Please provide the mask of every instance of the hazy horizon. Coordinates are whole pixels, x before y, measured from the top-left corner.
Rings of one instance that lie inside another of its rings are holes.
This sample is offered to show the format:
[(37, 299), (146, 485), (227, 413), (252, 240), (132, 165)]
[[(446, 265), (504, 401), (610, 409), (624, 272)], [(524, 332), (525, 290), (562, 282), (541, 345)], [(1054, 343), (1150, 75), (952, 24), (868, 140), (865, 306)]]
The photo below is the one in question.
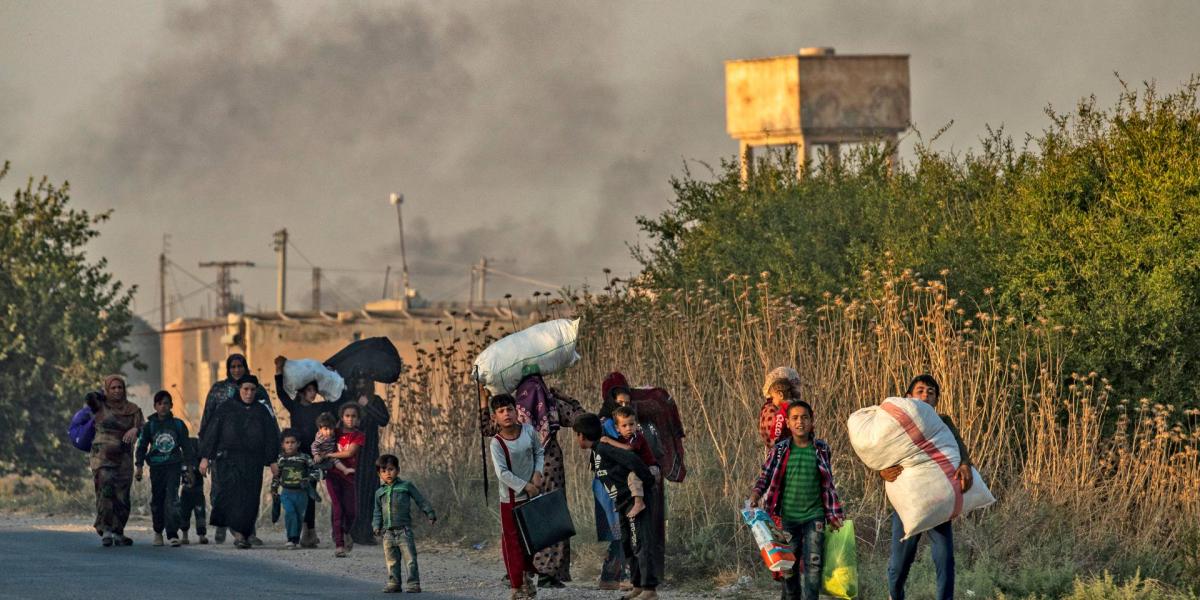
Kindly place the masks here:
[[(503, 270), (562, 285), (601, 284), (605, 266), (622, 275), (637, 270), (626, 245), (639, 242), (634, 216), (664, 211), (672, 195), (668, 181), (688, 160), (715, 164), (738, 149), (724, 130), (723, 60), (793, 53), (802, 46), (834, 46), (839, 53), (909, 53), (914, 127), (927, 136), (954, 121), (935, 147), (958, 152), (975, 147), (987, 124), (1003, 127), (1018, 140), (1046, 125), (1045, 106), (1065, 109), (1089, 94), (1108, 106), (1121, 90), (1115, 72), (1132, 84), (1155, 79), (1162, 91), (1174, 90), (1200, 69), (1200, 4), (1179, 2), (917, 3), (890, 7), (866, 2), (755, 3), (681, 2), (593, 4), (314, 2), (41, 2), (4, 0), (0, 16), (0, 160), (12, 160), (8, 191), (32, 176), (71, 181), (73, 202), (91, 211), (115, 210), (90, 252), (108, 258), (117, 278), (140, 286), (136, 311), (157, 324), (157, 258), (164, 234), (171, 235), (171, 259), (207, 283), (216, 272), (197, 268), (200, 260), (253, 260), (261, 267), (234, 272), (249, 307), (274, 307), (272, 233), (287, 226), (299, 251), (326, 270), (325, 308), (373, 299), (382, 291), (384, 266), (400, 264), (392, 192), (404, 193), (407, 242), (413, 284), (429, 299), (466, 299), (469, 265), (485, 253)], [(310, 277), (299, 269), (289, 273), (289, 309), (307, 309)], [(489, 281), (490, 298), (537, 288), (497, 277)], [(187, 294), (203, 286), (177, 272), (168, 292)], [(188, 315), (212, 306), (210, 292), (186, 299)], [(306, 259), (291, 251), (291, 267), (309, 267)]]

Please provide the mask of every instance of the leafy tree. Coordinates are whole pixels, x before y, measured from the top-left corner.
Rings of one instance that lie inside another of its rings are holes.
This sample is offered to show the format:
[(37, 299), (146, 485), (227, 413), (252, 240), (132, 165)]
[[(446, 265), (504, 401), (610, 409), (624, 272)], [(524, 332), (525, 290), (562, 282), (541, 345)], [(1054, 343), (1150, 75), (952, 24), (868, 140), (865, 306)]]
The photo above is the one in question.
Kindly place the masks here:
[(1086, 99), (1070, 114), (1049, 113), (1050, 125), (1020, 149), (1002, 132), (987, 130), (978, 152), (961, 155), (939, 153), (921, 144), (912, 162), (889, 174), (880, 151), (867, 149), (839, 165), (824, 164), (797, 179), (788, 157), (756, 163), (753, 176), (743, 185), (736, 162), (725, 162), (705, 181), (687, 172), (672, 181), (676, 195), (669, 210), (656, 217), (638, 219), (652, 244), (634, 249), (650, 285), (669, 288), (722, 280), (732, 273), (769, 272), (796, 297), (814, 301), (823, 293), (856, 287), (861, 272), (889, 256), (897, 265), (934, 276), (948, 268), (950, 289), (978, 299), (994, 287), (994, 310), (1046, 317), (1076, 332), (1070, 343), (1069, 365), (1080, 371), (1099, 371), (1114, 381), (1119, 394), (1198, 406), (1200, 393), (1200, 280), (1200, 80), (1162, 97), (1149, 84), (1140, 93), (1126, 88), (1114, 108), (1104, 111)]
[(1081, 370), (1090, 365), (1118, 382), (1120, 390), (1134, 397), (1152, 396), (1161, 401), (1195, 404), (1200, 395), (1200, 299), (1200, 107), (1197, 102), (1198, 79), (1176, 92), (1160, 97), (1152, 84), (1140, 92), (1126, 88), (1114, 108), (1107, 111), (1096, 108), (1094, 99), (1085, 100), (1070, 114), (1049, 113), (1052, 123), (1037, 140), (1036, 168), (1030, 169), (1009, 199), (1011, 238), (1020, 241), (1003, 265), (1003, 296), (1008, 304), (1038, 311), (1056, 321), (1077, 328), (1074, 362)]
[[(85, 391), (99, 388), (99, 378), (135, 358), (119, 346), (131, 331), (130, 303), (135, 289), (125, 289), (107, 270), (107, 260), (89, 261), (83, 248), (99, 234), (95, 226), (109, 218), (108, 213), (94, 214), (69, 207), (69, 185), (57, 187), (44, 178), (17, 190), (11, 202), (0, 199), (0, 433), (0, 473), (43, 472), (58, 480), (77, 475), (86, 463), (84, 456), (67, 442), (64, 432), (72, 414), (82, 405)], [(7, 173), (10, 166), (5, 162), (0, 179)]]

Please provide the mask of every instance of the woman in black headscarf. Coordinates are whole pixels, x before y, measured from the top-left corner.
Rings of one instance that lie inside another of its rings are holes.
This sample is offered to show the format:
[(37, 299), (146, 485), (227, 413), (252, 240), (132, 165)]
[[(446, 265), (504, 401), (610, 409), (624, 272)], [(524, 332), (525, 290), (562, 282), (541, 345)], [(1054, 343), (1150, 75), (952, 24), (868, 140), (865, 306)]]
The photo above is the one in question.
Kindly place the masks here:
[(380, 429), (390, 423), (390, 412), (381, 397), (374, 393), (374, 382), (368, 379), (354, 378), (343, 394), (339, 407), (347, 403), (356, 403), (360, 410), (359, 430), (365, 434), (366, 442), (359, 452), (355, 477), (355, 484), (357, 492), (357, 518), (350, 531), (351, 537), (355, 544), (371, 545), (375, 543), (371, 520), (374, 510), (374, 495), (379, 486), (378, 473), (373, 467), (380, 454)]
[[(226, 378), (213, 384), (207, 394), (202, 414), (199, 436), (202, 440), (208, 425), (217, 409), (227, 402), (234, 401), (238, 398), (238, 381), (245, 376), (250, 374), (248, 363), (244, 355), (234, 352), (226, 358)], [(211, 479), (209, 506), (216, 506), (220, 493), (220, 479), (214, 475)], [(273, 417), (275, 415), (265, 388), (259, 385), (254, 398), (266, 407)], [(226, 528), (222, 526), (217, 528), (214, 541), (219, 544), (225, 542)], [(250, 538), (257, 546), (262, 543), (252, 532)], [(219, 468), (215, 462), (209, 465), (214, 472)]]
[(221, 493), (214, 498), (210, 519), (212, 525), (233, 530), (236, 547), (244, 549), (251, 547), (250, 540), (258, 514), (263, 482), (263, 467), (269, 467), (274, 476), (279, 471), (276, 462), (279, 446), (279, 430), (275, 418), (255, 397), (260, 387), (257, 378), (251, 375), (245, 375), (237, 381), (238, 401), (223, 403), (213, 411), (200, 439), (202, 460), (199, 467), (202, 474), (207, 474), (209, 461), (219, 461), (220, 467), (213, 478), (214, 485), (220, 485)]

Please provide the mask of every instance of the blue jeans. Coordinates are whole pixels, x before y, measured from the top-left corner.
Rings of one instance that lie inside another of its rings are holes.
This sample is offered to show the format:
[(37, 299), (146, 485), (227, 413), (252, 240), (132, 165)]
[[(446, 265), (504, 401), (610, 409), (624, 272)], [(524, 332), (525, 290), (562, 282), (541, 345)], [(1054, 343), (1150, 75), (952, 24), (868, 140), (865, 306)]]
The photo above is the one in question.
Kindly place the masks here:
[(824, 533), (825, 521), (821, 517), (800, 523), (788, 522), (783, 523), (783, 527), (791, 536), (791, 542), (796, 561), (790, 574), (784, 579), (781, 597), (784, 600), (817, 600), (822, 587), (822, 571), (824, 544)]
[(294, 489), (282, 488), (280, 492), (281, 507), (284, 513), (287, 538), (289, 542), (298, 543), (300, 538), (302, 526), (309, 498), (305, 489)]
[[(917, 553), (920, 534), (915, 535), (906, 540), (900, 541), (904, 534), (903, 524), (897, 514), (892, 513), (892, 530), (891, 553), (888, 570), (890, 600), (905, 600), (904, 586)], [(948, 521), (928, 531), (931, 544), (931, 551), (937, 574), (937, 600), (954, 600), (954, 564), (952, 524)]]

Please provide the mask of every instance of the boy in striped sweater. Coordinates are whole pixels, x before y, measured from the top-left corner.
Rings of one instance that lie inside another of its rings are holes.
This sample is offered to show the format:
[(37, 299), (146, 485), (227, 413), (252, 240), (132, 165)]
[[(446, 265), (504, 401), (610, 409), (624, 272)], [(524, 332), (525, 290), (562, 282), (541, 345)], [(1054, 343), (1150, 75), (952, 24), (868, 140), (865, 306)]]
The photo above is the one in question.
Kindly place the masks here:
[(793, 400), (787, 407), (787, 427), (791, 435), (775, 443), (751, 494), (751, 506), (762, 506), (791, 536), (796, 562), (792, 571), (783, 582), (783, 598), (797, 600), (817, 600), (820, 593), (825, 526), (838, 530), (844, 519), (844, 512), (837, 493), (832, 472), (830, 448), (824, 440), (813, 438), (813, 408), (803, 400)]

